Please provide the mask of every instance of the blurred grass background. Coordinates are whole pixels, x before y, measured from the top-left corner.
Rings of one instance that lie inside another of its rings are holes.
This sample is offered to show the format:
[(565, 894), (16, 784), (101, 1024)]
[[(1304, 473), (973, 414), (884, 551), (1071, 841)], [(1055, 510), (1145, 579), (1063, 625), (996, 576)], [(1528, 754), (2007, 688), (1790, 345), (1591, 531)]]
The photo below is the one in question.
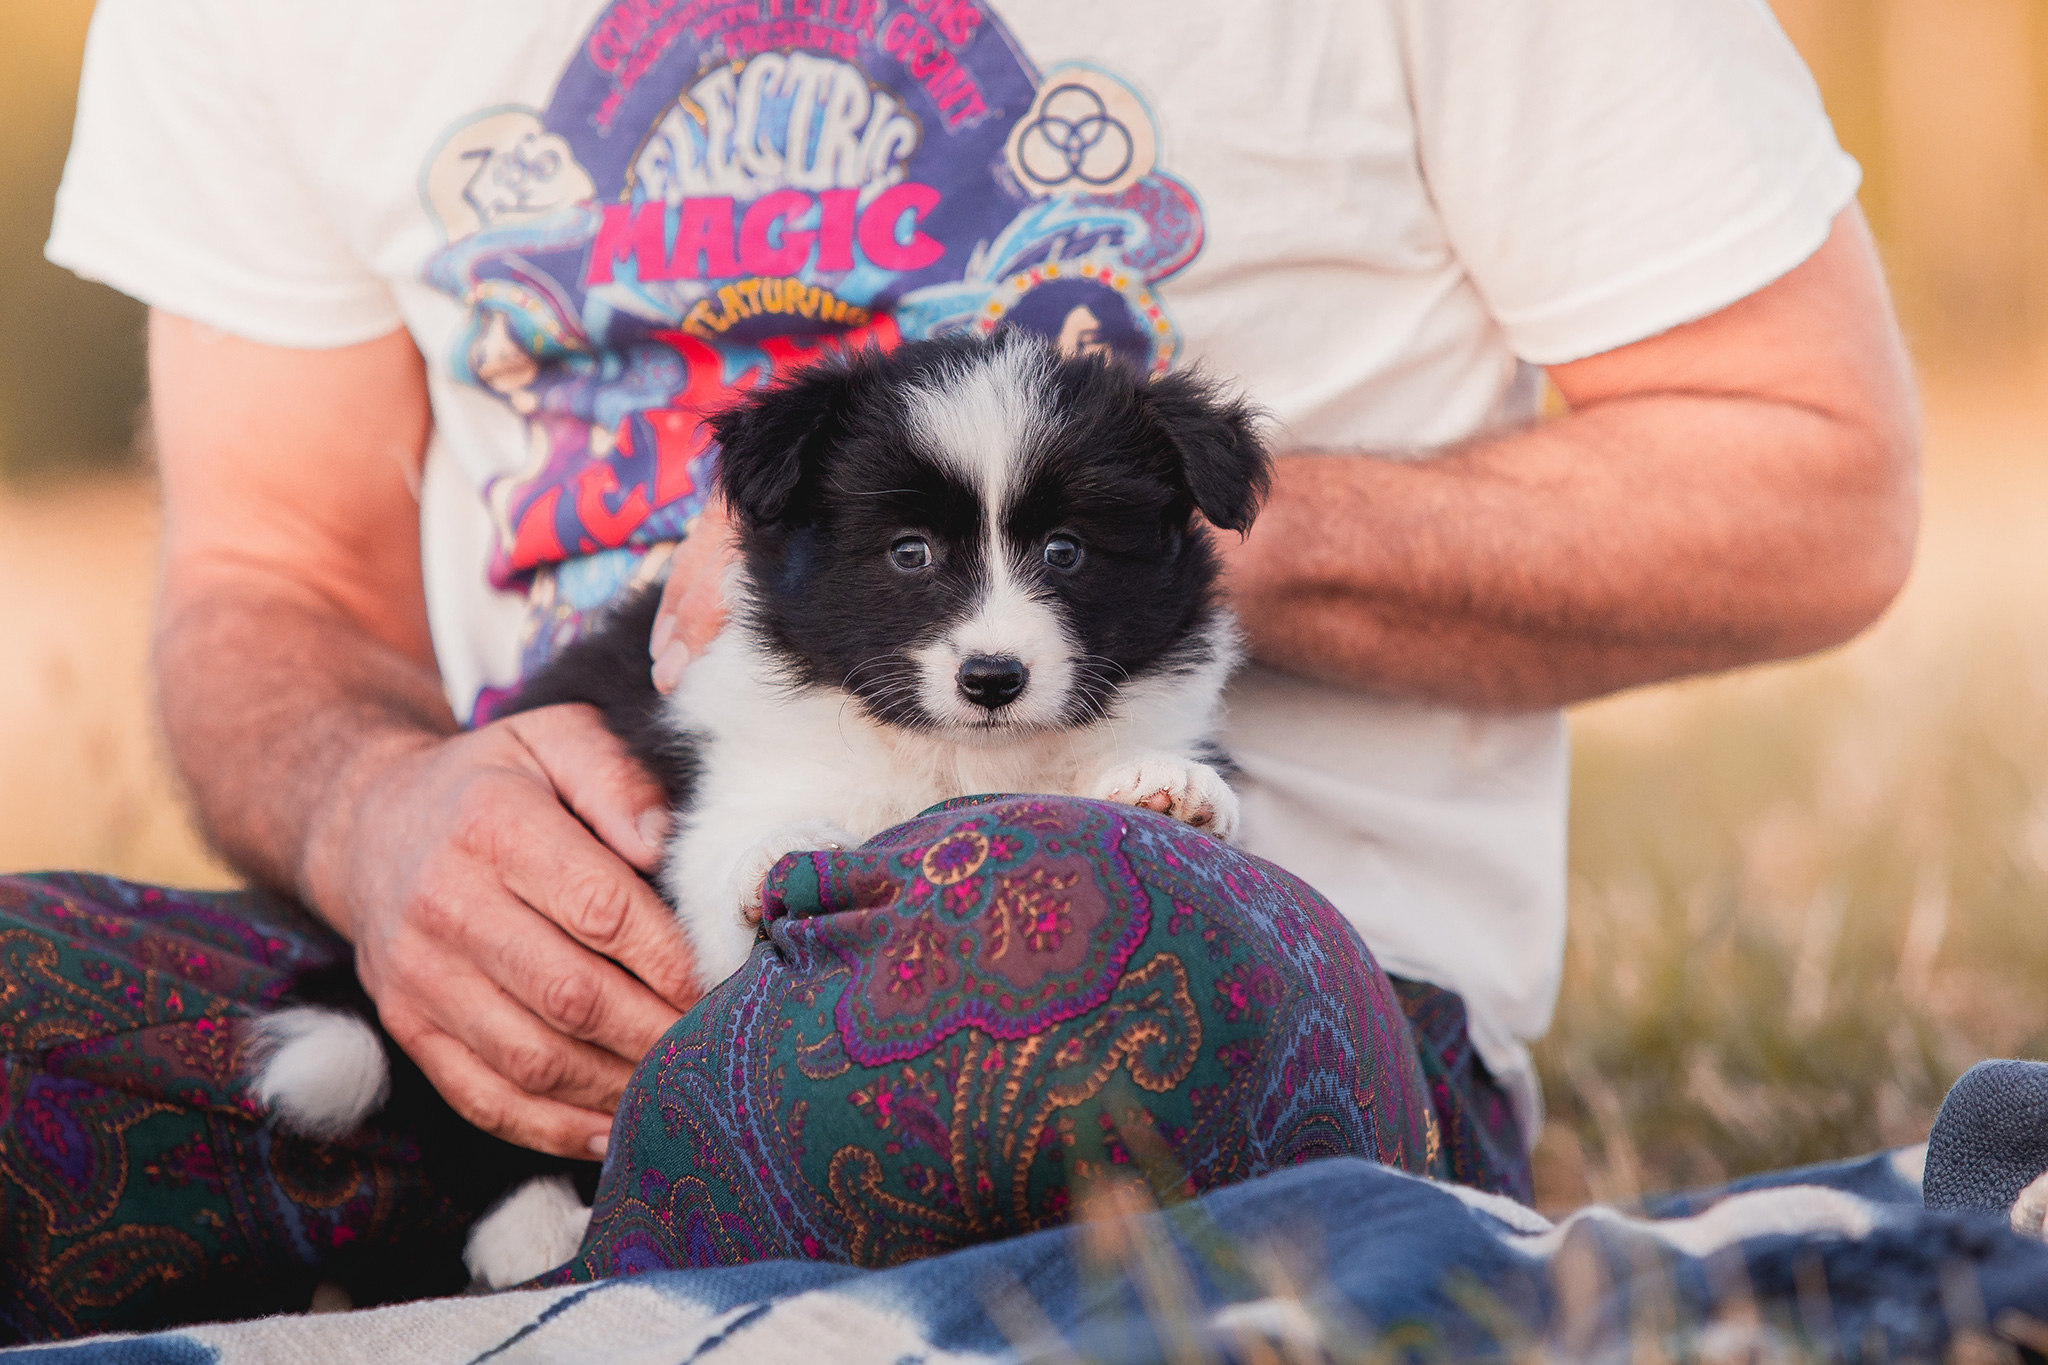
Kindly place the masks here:
[(144, 384), (140, 306), (103, 287), (84, 283), (43, 261), (41, 250), (70, 135), (80, 55), (91, 6), (78, 0), (39, 0), (0, 6), (0, 126), (10, 131), (0, 142), (0, 477), (18, 482), (128, 466)]
[[(1553, 1113), (1538, 1154), (1541, 1200), (1555, 1208), (1919, 1140), (1953, 1076), (1983, 1056), (2048, 1053), (2048, 436), (2048, 0), (1777, 0), (1779, 15), (1815, 70), (1845, 143), (1867, 168), (1865, 196), (1929, 390), (1928, 519), (1919, 569), (1900, 607), (1862, 642), (1817, 660), (1651, 690), (1582, 708), (1576, 720), (1571, 946), (1557, 1027), (1538, 1051)], [(140, 309), (41, 262), (40, 249), (66, 145), (88, 2), (48, 0), (0, 9), (0, 283), (0, 639), (0, 869), (71, 866), (197, 886), (230, 880), (191, 834), (156, 746), (148, 710), (146, 639), (156, 522), (149, 472), (133, 438), (142, 397)]]

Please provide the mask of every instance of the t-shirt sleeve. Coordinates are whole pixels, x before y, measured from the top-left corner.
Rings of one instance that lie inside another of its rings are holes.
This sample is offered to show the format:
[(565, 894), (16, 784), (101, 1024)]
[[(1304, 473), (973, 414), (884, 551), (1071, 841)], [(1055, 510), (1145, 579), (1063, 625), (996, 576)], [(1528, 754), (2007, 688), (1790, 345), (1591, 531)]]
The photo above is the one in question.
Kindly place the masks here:
[(1399, 0), (1425, 179), (1456, 252), (1519, 356), (1535, 364), (1556, 364), (1607, 351), (1717, 311), (1783, 276), (1817, 251), (1860, 184), (1860, 168), (1839, 146), (1810, 75), (1763, 0), (1618, 0), (1614, 3), (1532, 3), (1528, 0)]
[(90, 26), (75, 129), (46, 253), (50, 261), (167, 311), (267, 344), (314, 348), (341, 346), (374, 338), (398, 327), (401, 318), (384, 283), (354, 254), (294, 163), (254, 71), (248, 26), (260, 22), (263, 7), (218, 6), (199, 0), (100, 0)]

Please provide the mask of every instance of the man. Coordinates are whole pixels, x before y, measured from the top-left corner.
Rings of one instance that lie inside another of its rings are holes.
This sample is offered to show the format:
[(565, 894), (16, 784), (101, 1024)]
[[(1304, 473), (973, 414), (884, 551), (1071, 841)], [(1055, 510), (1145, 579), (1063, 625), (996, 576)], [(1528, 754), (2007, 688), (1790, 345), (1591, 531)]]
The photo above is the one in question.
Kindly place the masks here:
[[(1305, 876), (1350, 916), (1388, 969), (1461, 992), (1477, 1048), (1533, 1139), (1538, 1105), (1524, 1044), (1546, 1028), (1562, 955), (1566, 704), (1624, 687), (1826, 648), (1872, 622), (1904, 581), (1915, 537), (1917, 433), (1909, 377), (1846, 159), (1806, 75), (1760, 0), (1644, 0), (1580, 7), (1402, 0), (1347, 6), (983, 4), (975, 0), (570, 0), (270, 10), (103, 0), (50, 256), (150, 302), (154, 409), (168, 518), (156, 661), (167, 732), (208, 834), (254, 880), (293, 893), (345, 936), (388, 1028), (459, 1111), (492, 1132), (556, 1154), (599, 1154), (629, 1068), (691, 1002), (684, 945), (642, 881), (666, 828), (655, 787), (574, 707), (491, 723), (491, 705), (617, 588), (667, 569), (668, 606), (649, 651), (664, 686), (716, 630), (723, 537), (695, 412), (831, 345), (1009, 324), (1158, 370), (1195, 360), (1242, 383), (1276, 418), (1281, 467), (1272, 504), (1229, 559), (1230, 589), (1258, 662), (1234, 686), (1228, 744), (1245, 773), (1245, 846)], [(1569, 414), (1534, 425), (1540, 370)]]

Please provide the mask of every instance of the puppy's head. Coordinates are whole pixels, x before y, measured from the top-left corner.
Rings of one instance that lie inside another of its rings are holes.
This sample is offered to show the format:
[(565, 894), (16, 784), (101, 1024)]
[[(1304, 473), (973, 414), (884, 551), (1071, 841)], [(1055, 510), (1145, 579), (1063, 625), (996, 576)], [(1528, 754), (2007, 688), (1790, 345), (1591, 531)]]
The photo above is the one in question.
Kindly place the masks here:
[(799, 684), (843, 688), (880, 722), (990, 742), (1112, 715), (1118, 692), (1139, 678), (1200, 666), (1214, 648), (1216, 561), (1200, 520), (1240, 533), (1249, 527), (1269, 482), (1269, 464), (1252, 410), (1187, 372), (1150, 380), (1110, 360), (1063, 357), (1039, 341), (1011, 333), (994, 339), (914, 342), (887, 354), (870, 350), (812, 367), (716, 416), (722, 488), (736, 515), (752, 594), (741, 610)]

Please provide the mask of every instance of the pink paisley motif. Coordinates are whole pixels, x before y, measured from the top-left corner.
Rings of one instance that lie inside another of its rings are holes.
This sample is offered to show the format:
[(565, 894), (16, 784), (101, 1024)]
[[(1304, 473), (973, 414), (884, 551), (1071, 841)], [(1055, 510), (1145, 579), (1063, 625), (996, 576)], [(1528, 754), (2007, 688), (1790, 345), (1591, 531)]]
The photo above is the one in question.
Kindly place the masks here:
[[(915, 875), (893, 906), (857, 909), (826, 903), (827, 914), (779, 925), (795, 947), (809, 941), (832, 952), (852, 974), (834, 1015), (848, 1058), (869, 1067), (918, 1057), (964, 1027), (975, 1026), (995, 1039), (1021, 1039), (1093, 1009), (1108, 997), (1151, 924), (1150, 899), (1121, 849), (1127, 825), (1116, 807), (1092, 804), (1077, 830), (1071, 814), (1037, 801), (1018, 800), (964, 819), (935, 814), (922, 824), (930, 832), (890, 861)], [(948, 902), (937, 882), (964, 887), (970, 878), (985, 886), (972, 905)], [(1056, 829), (1063, 837), (1034, 839), (1035, 832)]]
[(941, 897), (942, 905), (955, 916), (963, 916), (971, 912), (980, 898), (984, 889), (984, 882), (982, 878), (971, 877), (946, 887)]
[(12, 1116), (15, 1155), (0, 1154), (9, 1174), (45, 1208), (53, 1235), (74, 1235), (92, 1228), (118, 1206), (128, 1183), (125, 1131), (163, 1107), (84, 1080), (38, 1075), (28, 1081)]
[(883, 978), (889, 993), (907, 1002), (921, 1000), (933, 991), (944, 988), (951, 980), (951, 968), (945, 953), (947, 941), (943, 934), (928, 925), (917, 925), (891, 943), (884, 954), (885, 964)]
[(1215, 987), (1219, 1006), (1228, 1021), (1234, 1023), (1249, 1017), (1255, 1017), (1277, 1005), (1285, 991), (1285, 985), (1278, 973), (1268, 964), (1261, 962), (1248, 962), (1234, 969), (1218, 980)]

